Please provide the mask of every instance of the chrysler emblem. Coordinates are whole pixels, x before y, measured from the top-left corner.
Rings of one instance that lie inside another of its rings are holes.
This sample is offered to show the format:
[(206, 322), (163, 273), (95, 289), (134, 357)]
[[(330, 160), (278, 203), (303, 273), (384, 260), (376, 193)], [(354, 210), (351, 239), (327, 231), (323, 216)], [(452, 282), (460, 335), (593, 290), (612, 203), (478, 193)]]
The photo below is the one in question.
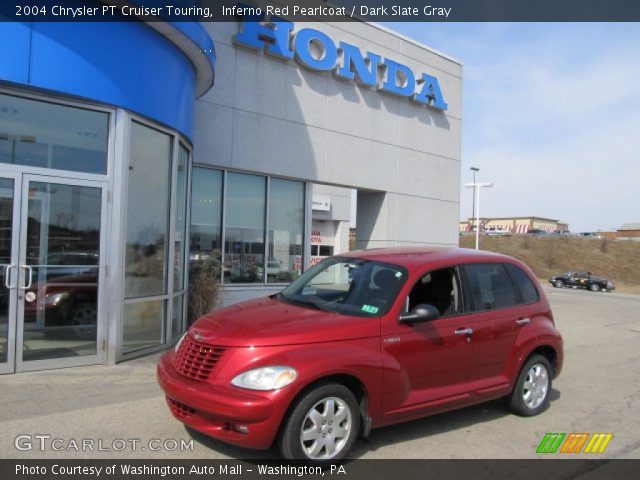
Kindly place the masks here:
[(203, 337), (197, 333), (194, 334), (194, 339), (197, 340), (202, 340)]

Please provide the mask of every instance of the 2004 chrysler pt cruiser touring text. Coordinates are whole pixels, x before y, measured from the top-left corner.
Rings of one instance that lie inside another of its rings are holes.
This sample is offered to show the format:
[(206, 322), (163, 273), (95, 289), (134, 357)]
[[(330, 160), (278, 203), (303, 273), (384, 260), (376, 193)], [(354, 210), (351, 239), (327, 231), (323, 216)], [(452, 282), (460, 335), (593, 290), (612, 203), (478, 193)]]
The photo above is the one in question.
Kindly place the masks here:
[(426, 248), (364, 250), (328, 258), (311, 268), (279, 294), (230, 306), (213, 312), (197, 320), (171, 351), (164, 354), (158, 363), (158, 379), (173, 415), (191, 428), (225, 442), (256, 449), (268, 449), (275, 439), (286, 459), (326, 463), (345, 457), (359, 435), (366, 436), (371, 429), (503, 397), (512, 411), (521, 416), (534, 416), (548, 407), (552, 381), (562, 370), (563, 341), (555, 326), (549, 303), (535, 277), (523, 263), (506, 256), (458, 248)]

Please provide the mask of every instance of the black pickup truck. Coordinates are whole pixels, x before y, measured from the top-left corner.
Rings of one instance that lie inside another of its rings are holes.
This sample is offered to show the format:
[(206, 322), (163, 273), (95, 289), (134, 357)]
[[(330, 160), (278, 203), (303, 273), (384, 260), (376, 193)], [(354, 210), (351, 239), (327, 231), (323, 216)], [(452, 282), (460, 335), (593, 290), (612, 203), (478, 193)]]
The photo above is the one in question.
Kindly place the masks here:
[(587, 289), (594, 292), (601, 291), (611, 291), (615, 289), (615, 286), (613, 282), (599, 277), (594, 276), (589, 272), (568, 272), (562, 275), (550, 276), (549, 281), (554, 287), (559, 288), (567, 287)]

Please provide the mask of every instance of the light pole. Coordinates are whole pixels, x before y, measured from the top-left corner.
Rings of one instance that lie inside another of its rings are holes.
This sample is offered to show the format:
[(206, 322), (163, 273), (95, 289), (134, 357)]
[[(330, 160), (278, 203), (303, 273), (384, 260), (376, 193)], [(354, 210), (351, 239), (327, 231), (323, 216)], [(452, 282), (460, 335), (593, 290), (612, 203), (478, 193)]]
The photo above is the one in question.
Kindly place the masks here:
[(476, 206), (475, 210), (476, 218), (475, 216), (476, 232), (476, 236), (475, 249), (478, 250), (479, 248), (479, 229), (480, 207), (480, 200), (479, 202), (480, 194), (480, 187), (491, 187), (494, 185), (491, 183), (478, 183), (477, 182), (464, 184), (468, 188), (474, 188)]
[[(472, 203), (473, 207), (472, 208), (472, 219), (475, 218), (475, 197), (476, 193), (474, 188)], [(477, 167), (470, 167), (470, 170), (473, 171), (473, 182), (475, 185), (476, 181), (476, 174), (479, 170), (479, 168)]]

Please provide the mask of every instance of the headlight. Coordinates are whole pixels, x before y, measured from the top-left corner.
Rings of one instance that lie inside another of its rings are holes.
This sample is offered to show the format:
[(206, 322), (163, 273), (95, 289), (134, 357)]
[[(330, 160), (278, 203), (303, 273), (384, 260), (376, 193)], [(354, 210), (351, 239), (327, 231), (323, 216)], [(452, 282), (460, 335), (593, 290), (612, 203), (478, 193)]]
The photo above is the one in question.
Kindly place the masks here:
[(177, 352), (180, 346), (184, 339), (187, 335), (188, 332), (185, 332), (180, 338), (177, 342), (174, 347), (174, 352)]
[(291, 383), (296, 379), (297, 373), (295, 369), (285, 366), (271, 366), (250, 370), (239, 375), (234, 378), (231, 383), (237, 387), (254, 390), (260, 390), (264, 391), (275, 390), (282, 388)]
[(58, 293), (50, 294), (45, 297), (45, 302), (44, 300), (45, 305), (52, 306), (56, 306), (69, 298), (69, 293), (67, 292), (60, 292)]

